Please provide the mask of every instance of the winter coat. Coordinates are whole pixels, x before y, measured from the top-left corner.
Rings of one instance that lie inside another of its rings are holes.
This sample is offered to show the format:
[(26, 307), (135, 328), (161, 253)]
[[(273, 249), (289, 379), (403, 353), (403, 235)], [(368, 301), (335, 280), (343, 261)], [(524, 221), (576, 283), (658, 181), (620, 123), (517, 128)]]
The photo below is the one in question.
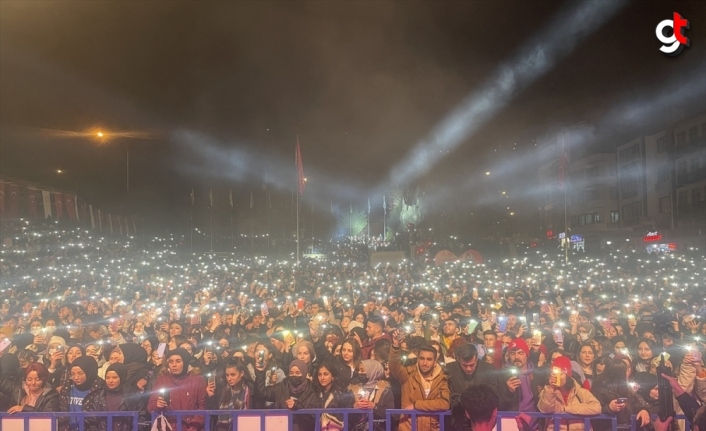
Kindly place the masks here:
[[(117, 411), (122, 412), (138, 412), (138, 422), (150, 422), (150, 417), (146, 409), (146, 403), (139, 393), (124, 385), (123, 399)], [(106, 397), (106, 387), (99, 391), (92, 391), (85, 399), (83, 405), (83, 411), (88, 412), (107, 412)], [(85, 431), (105, 431), (108, 429), (107, 422), (107, 418), (93, 417), (88, 417), (85, 422), (86, 426)], [(115, 417), (113, 420), (113, 431), (133, 431), (133, 421), (131, 417)]]
[[(59, 411), (64, 412), (68, 412), (69, 408), (72, 389), (74, 385), (72, 380), (70, 380), (63, 386), (59, 396)], [(95, 382), (84, 399), (84, 402), (95, 393), (104, 390), (105, 384), (104, 380), (99, 377), (96, 377)], [(68, 418), (59, 418), (58, 427), (59, 431), (68, 431), (70, 428), (70, 422)], [(87, 425), (87, 420), (84, 420), (84, 424)]]
[[(148, 402), (147, 408), (148, 412), (158, 412), (161, 410), (157, 408), (157, 400), (160, 396), (160, 390), (165, 388), (169, 393), (169, 405), (166, 410), (206, 410), (206, 382), (202, 376), (189, 373), (185, 376), (180, 378), (175, 377), (169, 373), (163, 373), (158, 376), (154, 384), (153, 390)], [(182, 416), (183, 431), (196, 430), (203, 429), (205, 421), (204, 416)], [(175, 431), (176, 429), (176, 417), (167, 415), (167, 420)]]
[[(602, 408), (600, 403), (591, 392), (581, 387), (578, 382), (574, 380), (574, 385), (569, 391), (566, 400), (558, 390), (547, 386), (540, 392), (538, 404), (538, 410), (543, 413), (565, 413), (577, 415), (596, 415), (601, 413)], [(582, 431), (585, 429), (583, 420), (577, 419), (575, 420), (561, 420), (560, 425), (560, 431)], [(550, 420), (545, 431), (554, 431), (554, 421)]]
[[(59, 412), (59, 394), (49, 385), (45, 383), (45, 388), (38, 398), (34, 407), (23, 405), (23, 412)], [(20, 404), (27, 394), (24, 389), (22, 381), (17, 382), (0, 375), (0, 393), (7, 395), (10, 399), (11, 407)]]
[[(319, 407), (320, 403), (318, 395), (310, 382), (307, 388), (301, 393), (297, 395), (291, 395), (289, 387), (289, 378), (272, 386), (266, 386), (266, 377), (264, 371), (256, 370), (255, 391), (255, 396), (260, 399), (266, 401), (274, 402), (274, 409), (288, 409), (286, 401), (292, 397), (297, 399), (292, 410), (315, 408)], [(313, 416), (307, 415), (295, 415), (294, 422), (294, 431), (309, 431), (314, 429), (314, 420)]]
[[(450, 408), (450, 392), (446, 375), (442, 372), (440, 364), (435, 364), (432, 376), (431, 389), (428, 396), (425, 396), (422, 378), (417, 365), (402, 366), (400, 349), (393, 347), (390, 352), (389, 365), (390, 375), (397, 379), (401, 385), (401, 404), (403, 408), (413, 404), (415, 410), (434, 412), (444, 412)], [(440, 429), (439, 415), (417, 415), (417, 431), (431, 431)], [(400, 419), (399, 431), (412, 431), (411, 417), (403, 414)]]
[[(619, 398), (624, 397), (618, 393), (616, 385), (612, 384), (607, 385), (593, 386), (591, 391), (601, 404), (602, 408), (602, 414), (612, 416), (616, 416), (618, 421), (618, 425), (629, 425), (631, 416), (636, 414), (643, 410), (649, 411), (649, 405), (640, 397), (629, 389), (625, 398), (628, 398), (627, 406), (622, 411), (615, 413), (608, 408), (611, 401)], [(594, 431), (606, 431), (611, 429), (611, 422), (607, 420), (593, 420)]]
[(459, 362), (452, 362), (447, 364), (446, 368), (448, 375), (448, 381), (451, 394), (450, 402), (451, 406), (452, 414), (445, 419), (447, 424), (446, 429), (453, 429), (456, 423), (460, 424), (465, 422), (465, 411), (459, 402), (461, 393), (468, 387), (473, 385), (486, 384), (493, 388), (498, 388), (501, 384), (499, 380), (500, 372), (492, 365), (479, 359), (475, 371), (470, 377), (463, 370)]

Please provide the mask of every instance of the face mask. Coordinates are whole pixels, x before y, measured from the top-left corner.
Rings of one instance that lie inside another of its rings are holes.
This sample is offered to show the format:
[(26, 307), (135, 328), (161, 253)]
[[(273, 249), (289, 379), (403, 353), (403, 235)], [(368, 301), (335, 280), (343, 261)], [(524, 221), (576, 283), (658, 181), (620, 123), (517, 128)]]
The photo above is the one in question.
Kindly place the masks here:
[(587, 341), (589, 337), (590, 336), (586, 333), (582, 333), (578, 335), (580, 336), (581, 341)]
[(303, 376), (289, 376), (289, 382), (296, 386), (297, 386), (303, 382), (304, 378)]
[(360, 384), (364, 384), (368, 382), (368, 378), (366, 374), (359, 374), (357, 379)]
[(41, 332), (42, 331), (41, 328), (34, 328), (30, 330), (30, 333), (35, 336), (39, 335)]
[(56, 326), (46, 326), (47, 333), (51, 334), (55, 332), (56, 330)]
[(133, 332), (135, 336), (140, 337), (146, 335), (146, 332), (144, 331), (135, 331)]

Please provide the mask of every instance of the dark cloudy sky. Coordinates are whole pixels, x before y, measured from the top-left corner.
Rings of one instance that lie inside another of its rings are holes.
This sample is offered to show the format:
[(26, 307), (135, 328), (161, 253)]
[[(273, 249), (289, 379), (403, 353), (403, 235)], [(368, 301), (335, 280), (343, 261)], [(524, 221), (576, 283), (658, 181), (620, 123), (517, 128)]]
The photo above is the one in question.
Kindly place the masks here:
[[(230, 178), (215, 179), (187, 166), (198, 158), (174, 141), (175, 132), (188, 131), (207, 138), (222, 150), (236, 149), (257, 158), (268, 158), (283, 171), (292, 169), (295, 137), (299, 134), (307, 170), (315, 174), (312, 182), (352, 185), (363, 194), (388, 178), (390, 170), (459, 103), (483, 84), (531, 38), (541, 32), (568, 2), (523, 0), (447, 2), (323, 1), (316, 2), (22, 1), (0, 1), (0, 167), (3, 175), (38, 181), (62, 181), (107, 202), (124, 187), (124, 148), (119, 141), (100, 147), (86, 140), (48, 137), (39, 130), (83, 130), (97, 126), (112, 130), (150, 131), (156, 138), (131, 140), (133, 194), (167, 208), (183, 205), (192, 185), (200, 189), (228, 186)], [(440, 161), (422, 180), (453, 186), (466, 174), (490, 170), (504, 159), (532, 153), (534, 142), (558, 127), (600, 123), (611, 109), (621, 103), (648, 97), (706, 61), (706, 1), (641, 0), (629, 4), (584, 40), (545, 74), (517, 94), (493, 119)], [(676, 10), (691, 21), (691, 46), (674, 59), (660, 54), (653, 28)], [(535, 179), (509, 175), (495, 180), (504, 188)], [(241, 192), (261, 180), (251, 171), (235, 185)], [(57, 180), (54, 171), (63, 168), (71, 175)]]

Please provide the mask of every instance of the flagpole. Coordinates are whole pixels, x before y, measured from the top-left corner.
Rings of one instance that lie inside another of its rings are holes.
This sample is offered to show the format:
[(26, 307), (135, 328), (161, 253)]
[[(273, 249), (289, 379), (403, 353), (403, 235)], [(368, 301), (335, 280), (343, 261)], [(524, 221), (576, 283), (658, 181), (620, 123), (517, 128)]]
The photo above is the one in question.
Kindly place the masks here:
[(564, 173), (563, 171), (564, 179), (564, 229), (565, 235), (564, 239), (565, 243), (565, 264), (568, 264), (568, 251), (570, 244), (570, 238), (568, 230), (567, 207), (567, 178), (568, 165), (566, 153), (565, 142), (565, 134), (563, 134), (562, 139), (562, 162), (564, 165)]
[(230, 219), (231, 235), (231, 247), (234, 248), (234, 239), (233, 220), (233, 209), (232, 200), (231, 203)]
[(190, 208), (190, 251), (192, 255), (193, 253), (193, 203)]
[(386, 205), (385, 198), (383, 195), (383, 232), (382, 239), (383, 243), (385, 242), (386, 238)]
[(213, 206), (211, 203), (210, 213), (211, 231), (211, 244), (210, 251), (213, 251)]
[(299, 268), (300, 256), (299, 232), (299, 193), (297, 193), (296, 212), (296, 256), (297, 268)]

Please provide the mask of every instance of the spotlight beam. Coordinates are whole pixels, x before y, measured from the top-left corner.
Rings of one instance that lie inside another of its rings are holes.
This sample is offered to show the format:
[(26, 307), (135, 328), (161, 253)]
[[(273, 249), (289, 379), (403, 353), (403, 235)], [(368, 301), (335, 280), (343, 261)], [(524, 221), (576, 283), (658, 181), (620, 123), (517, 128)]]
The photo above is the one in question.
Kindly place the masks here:
[(519, 50), (517, 55), (507, 63), (501, 66), (496, 72), (480, 89), (463, 100), (439, 125), (434, 128), (426, 139), (418, 143), (406, 157), (392, 169), (388, 180), (391, 184), (381, 186), (377, 190), (385, 190), (391, 185), (406, 185), (423, 175), (431, 169), (444, 157), (464, 142), (495, 116), (515, 95), (549, 71), (562, 58), (568, 55), (574, 47), (614, 15), (628, 3), (624, 0), (609, 1), (599, 0), (586, 0), (567, 12), (559, 13), (548, 28)]

